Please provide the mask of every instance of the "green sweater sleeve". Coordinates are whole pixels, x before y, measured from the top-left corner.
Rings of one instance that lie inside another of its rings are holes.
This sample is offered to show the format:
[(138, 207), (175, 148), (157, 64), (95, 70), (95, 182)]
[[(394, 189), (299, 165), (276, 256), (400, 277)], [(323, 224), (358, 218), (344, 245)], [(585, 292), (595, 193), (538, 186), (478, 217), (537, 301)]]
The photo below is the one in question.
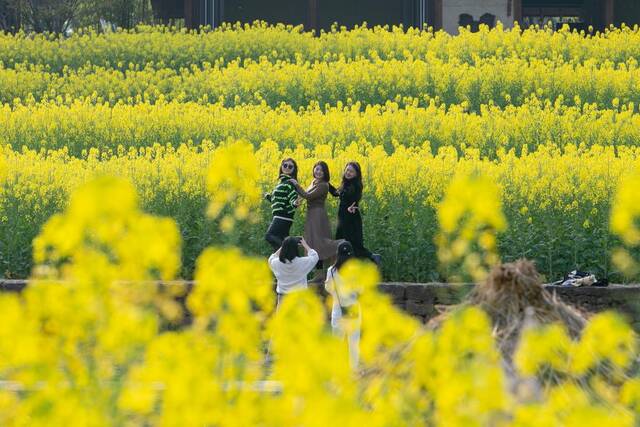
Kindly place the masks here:
[(292, 208), (296, 208), (296, 204), (295, 203), (298, 197), (298, 194), (294, 185), (293, 184), (289, 184), (289, 191), (288, 200), (289, 204)]

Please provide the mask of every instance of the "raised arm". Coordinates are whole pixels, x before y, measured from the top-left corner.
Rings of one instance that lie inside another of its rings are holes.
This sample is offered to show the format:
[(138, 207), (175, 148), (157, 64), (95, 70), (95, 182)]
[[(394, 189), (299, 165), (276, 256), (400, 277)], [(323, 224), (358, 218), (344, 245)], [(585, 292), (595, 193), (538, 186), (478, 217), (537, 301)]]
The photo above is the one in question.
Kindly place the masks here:
[(308, 245), (304, 238), (302, 238), (300, 243), (303, 247), (305, 251), (306, 255), (304, 258), (306, 263), (306, 268), (307, 272), (312, 271), (315, 267), (319, 259), (318, 253)]
[(339, 197), (340, 195), (340, 190), (335, 188), (334, 186), (329, 183), (328, 188), (329, 194), (330, 194), (335, 197)]
[(327, 196), (328, 190), (328, 183), (321, 182), (313, 186), (310, 191), (306, 191), (297, 183), (295, 184), (298, 194), (303, 198), (310, 201), (322, 198)]
[(305, 256), (308, 255), (309, 251), (312, 249), (308, 244), (304, 238), (305, 237), (301, 237), (300, 240), (300, 244), (303, 248), (305, 252)]

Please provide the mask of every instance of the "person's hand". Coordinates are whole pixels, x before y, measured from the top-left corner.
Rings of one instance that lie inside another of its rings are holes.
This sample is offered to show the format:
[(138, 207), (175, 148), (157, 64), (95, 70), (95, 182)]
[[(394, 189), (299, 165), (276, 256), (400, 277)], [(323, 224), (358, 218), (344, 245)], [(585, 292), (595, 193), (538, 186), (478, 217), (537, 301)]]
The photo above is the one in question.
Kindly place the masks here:
[(299, 207), (302, 203), (302, 199), (300, 198), (299, 198), (294, 201), (294, 205), (295, 207)]
[(304, 238), (305, 237), (300, 237), (300, 245), (302, 246), (308, 251), (310, 248), (308, 244)]
[(355, 201), (352, 205), (347, 208), (347, 211), (352, 214), (355, 214), (358, 208), (355, 204)]

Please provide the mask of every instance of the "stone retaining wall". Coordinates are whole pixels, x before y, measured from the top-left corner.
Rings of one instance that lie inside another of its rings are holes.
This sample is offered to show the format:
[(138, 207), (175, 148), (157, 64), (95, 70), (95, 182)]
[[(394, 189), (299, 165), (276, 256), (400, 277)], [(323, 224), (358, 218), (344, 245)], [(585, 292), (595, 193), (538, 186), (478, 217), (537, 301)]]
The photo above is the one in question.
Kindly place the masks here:
[[(439, 283), (384, 283), (379, 286), (380, 290), (390, 296), (394, 305), (425, 322), (437, 314), (439, 308), (459, 303), (472, 288), (473, 284), (462, 284), (458, 285)], [(612, 285), (608, 287), (582, 287), (578, 288), (570, 287), (546, 286), (547, 290), (555, 294), (562, 300), (589, 312), (597, 312), (610, 309), (622, 313), (633, 326), (635, 330), (640, 332), (640, 285)], [(0, 292), (19, 292), (28, 284), (25, 280), (0, 280)], [(191, 289), (192, 283), (185, 283)]]
[[(556, 295), (560, 300), (586, 311), (594, 313), (606, 310), (614, 310), (623, 314), (636, 330), (640, 332), (640, 285), (611, 285), (607, 287), (564, 287), (547, 285), (546, 289)], [(413, 283), (386, 283), (380, 285), (380, 289), (391, 296), (394, 304), (412, 315), (420, 318), (425, 322), (438, 313), (438, 308), (459, 303), (474, 285), (470, 284), (457, 285), (438, 283), (417, 284)]]

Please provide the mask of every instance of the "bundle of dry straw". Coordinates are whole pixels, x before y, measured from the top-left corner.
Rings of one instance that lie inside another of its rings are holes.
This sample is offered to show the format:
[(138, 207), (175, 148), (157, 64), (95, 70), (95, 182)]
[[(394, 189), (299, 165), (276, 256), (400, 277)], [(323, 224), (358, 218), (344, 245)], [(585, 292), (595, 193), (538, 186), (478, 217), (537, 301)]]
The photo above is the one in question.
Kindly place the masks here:
[(479, 284), (470, 292), (462, 303), (452, 307), (429, 322), (429, 327), (436, 328), (454, 311), (467, 306), (476, 306), (483, 309), (491, 319), (494, 337), (506, 363), (510, 366), (522, 329), (533, 324), (547, 324), (561, 321), (573, 338), (578, 337), (586, 324), (587, 314), (557, 299), (556, 295), (544, 289), (541, 278), (532, 261), (522, 259), (515, 262), (497, 265), (493, 268), (485, 282)]

